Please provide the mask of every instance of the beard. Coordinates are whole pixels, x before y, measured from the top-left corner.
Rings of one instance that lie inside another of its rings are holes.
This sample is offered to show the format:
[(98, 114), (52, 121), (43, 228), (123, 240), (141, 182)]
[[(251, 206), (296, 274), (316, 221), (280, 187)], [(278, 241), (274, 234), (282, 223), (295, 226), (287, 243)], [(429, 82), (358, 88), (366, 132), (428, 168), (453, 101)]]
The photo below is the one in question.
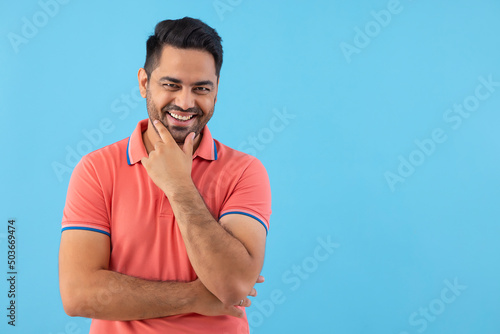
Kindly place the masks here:
[[(199, 135), (212, 116), (215, 105), (206, 115), (201, 108), (195, 106), (195, 107), (187, 109), (183, 109), (173, 103), (169, 103), (160, 110), (155, 106), (151, 97), (149, 88), (146, 93), (146, 104), (149, 118), (152, 124), (154, 120), (158, 120), (165, 126), (172, 136), (176, 143), (181, 145), (185, 142), (186, 136), (193, 131), (197, 135)], [(178, 111), (191, 113), (196, 115), (193, 125), (188, 126), (177, 126), (168, 124), (169, 111)], [(158, 131), (154, 125), (155, 132), (159, 135)]]

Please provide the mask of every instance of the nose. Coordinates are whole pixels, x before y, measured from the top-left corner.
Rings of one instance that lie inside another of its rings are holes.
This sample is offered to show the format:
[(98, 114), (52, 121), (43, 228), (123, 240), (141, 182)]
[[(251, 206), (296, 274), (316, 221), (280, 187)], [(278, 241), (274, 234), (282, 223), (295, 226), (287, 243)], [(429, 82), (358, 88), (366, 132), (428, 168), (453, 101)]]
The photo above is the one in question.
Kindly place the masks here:
[(178, 93), (175, 99), (175, 104), (181, 108), (185, 110), (192, 108), (195, 106), (195, 100), (193, 94), (190, 90), (186, 89), (181, 89)]

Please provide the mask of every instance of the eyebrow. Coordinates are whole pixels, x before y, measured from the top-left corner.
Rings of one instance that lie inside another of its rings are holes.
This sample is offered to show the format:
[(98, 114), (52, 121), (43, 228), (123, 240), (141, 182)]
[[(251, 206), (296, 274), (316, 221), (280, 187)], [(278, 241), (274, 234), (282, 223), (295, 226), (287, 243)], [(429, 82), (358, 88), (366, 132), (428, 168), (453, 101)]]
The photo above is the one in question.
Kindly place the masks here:
[[(160, 78), (159, 81), (168, 81), (179, 84), (182, 84), (182, 80), (168, 76), (164, 76)], [(204, 81), (199, 81), (194, 83), (193, 86), (203, 86), (207, 85), (213, 87), (214, 87), (214, 83), (210, 80), (202, 80)]]

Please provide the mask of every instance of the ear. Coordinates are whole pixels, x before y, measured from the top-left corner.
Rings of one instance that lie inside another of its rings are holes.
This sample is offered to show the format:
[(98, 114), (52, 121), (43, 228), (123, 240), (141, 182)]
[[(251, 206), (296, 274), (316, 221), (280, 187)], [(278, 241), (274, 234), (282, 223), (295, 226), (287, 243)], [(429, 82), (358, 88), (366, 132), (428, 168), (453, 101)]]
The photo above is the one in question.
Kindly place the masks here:
[(216, 89), (214, 101), (214, 105), (217, 101), (218, 90), (220, 79), (220, 77), (218, 77), (217, 80)]
[(139, 85), (140, 93), (143, 98), (146, 98), (146, 94), (148, 82), (148, 79), (147, 74), (144, 68), (140, 68), (138, 72), (138, 81)]

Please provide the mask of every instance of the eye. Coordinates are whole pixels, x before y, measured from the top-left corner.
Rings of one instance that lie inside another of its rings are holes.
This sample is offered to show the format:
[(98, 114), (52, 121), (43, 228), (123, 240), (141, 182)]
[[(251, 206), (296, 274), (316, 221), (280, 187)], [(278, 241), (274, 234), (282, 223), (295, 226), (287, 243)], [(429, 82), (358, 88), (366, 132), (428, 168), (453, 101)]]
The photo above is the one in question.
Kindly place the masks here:
[(206, 87), (195, 87), (194, 89), (197, 93), (202, 94), (206, 94), (210, 92), (210, 89)]
[(179, 88), (180, 87), (176, 84), (170, 83), (165, 83), (161, 85), (164, 85), (162, 86), (169, 90), (174, 90)]

